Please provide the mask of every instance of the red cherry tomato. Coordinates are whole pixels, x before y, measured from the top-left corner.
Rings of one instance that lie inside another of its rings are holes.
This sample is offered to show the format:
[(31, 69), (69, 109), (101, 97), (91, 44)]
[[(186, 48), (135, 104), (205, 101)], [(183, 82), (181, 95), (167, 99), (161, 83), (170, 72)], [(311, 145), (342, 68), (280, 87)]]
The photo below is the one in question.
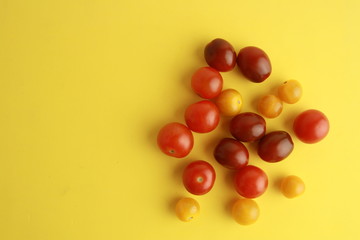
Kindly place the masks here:
[(247, 165), (249, 160), (249, 153), (245, 145), (238, 141), (234, 139), (228, 138), (224, 138), (219, 142), (214, 151), (214, 156), (215, 158), (220, 164), (229, 169), (239, 169)]
[(314, 143), (318, 142), (327, 136), (330, 127), (329, 122), (326, 116), (321, 112), (317, 110), (312, 109), (305, 111), (298, 115), (294, 121), (293, 128), (295, 133), (299, 140), (305, 143)]
[(243, 113), (239, 114), (232, 119), (230, 125), (230, 131), (233, 136), (240, 141), (246, 142), (250, 142), (255, 141), (259, 139), (265, 135), (266, 129), (266, 123), (264, 119), (264, 118), (257, 114), (256, 113), (246, 112), (247, 113)]
[(207, 162), (205, 161), (199, 160), (191, 163), (184, 169), (183, 176), (183, 183), (186, 189), (191, 193), (195, 195), (202, 195), (208, 193), (212, 188), (214, 184), (216, 176), (214, 168)]
[(219, 71), (224, 72), (230, 71), (231, 70), (235, 67), (236, 63), (236, 53), (233, 47), (230, 43), (223, 39), (217, 38), (212, 41), (206, 45), (204, 52), (206, 62), (212, 67)]
[(220, 114), (218, 109), (216, 105), (212, 102), (207, 100), (203, 100), (190, 105), (185, 112), (185, 120), (187, 125), (192, 131), (200, 133), (206, 133), (214, 130), (217, 126), (220, 120)]
[(199, 69), (193, 74), (191, 84), (192, 88), (199, 96), (203, 98), (210, 99), (217, 97), (221, 92), (223, 85), (223, 81), (222, 77), (218, 71), (213, 68), (209, 67), (203, 67)]
[(239, 170), (238, 171), (235, 176), (235, 188), (238, 193), (242, 196), (246, 198), (254, 198), (258, 197), (263, 194), (266, 190), (268, 185), (268, 178), (265, 172), (261, 169), (257, 167), (250, 165), (244, 167)]
[(272, 132), (267, 134), (262, 138), (260, 140), (258, 144), (258, 154), (264, 161), (271, 162), (278, 162), (284, 159), (293, 151), (294, 145), (291, 137), (287, 132), (283, 131), (274, 131)]
[(246, 47), (240, 50), (237, 59), (237, 63), (241, 71), (245, 77), (254, 82), (259, 83), (263, 81), (270, 76), (272, 70), (270, 61), (267, 55), (264, 51), (259, 48), (250, 46), (251, 47)]
[(157, 141), (158, 145), (162, 152), (170, 156), (180, 158), (187, 156), (190, 152), (192, 150), (194, 141), (192, 133), (185, 125), (178, 123), (174, 122), (166, 125), (160, 130), (157, 137)]

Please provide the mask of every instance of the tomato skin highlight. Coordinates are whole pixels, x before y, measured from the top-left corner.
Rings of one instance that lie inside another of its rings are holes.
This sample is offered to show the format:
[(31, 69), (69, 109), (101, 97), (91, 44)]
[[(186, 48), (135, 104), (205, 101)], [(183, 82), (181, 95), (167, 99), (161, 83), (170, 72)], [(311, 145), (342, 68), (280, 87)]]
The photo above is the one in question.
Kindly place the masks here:
[(261, 49), (253, 46), (249, 46), (241, 49), (238, 54), (237, 60), (237, 64), (245, 77), (251, 81), (257, 83), (263, 82), (265, 80), (270, 76), (272, 69), (270, 61), (268, 55)]
[(293, 124), (293, 129), (298, 139), (305, 143), (311, 144), (316, 143), (320, 141), (326, 137), (329, 131), (330, 127), (329, 121), (325, 114), (318, 110), (310, 109), (303, 112), (296, 117)]
[(298, 177), (293, 175), (291, 175), (286, 177), (282, 180), (280, 189), (284, 196), (288, 198), (294, 198), (299, 196), (303, 194), (305, 190), (305, 185), (301, 178)]
[(207, 99), (211, 99), (216, 97), (221, 93), (223, 85), (223, 79), (221, 75), (216, 69), (209, 67), (202, 67), (197, 70), (193, 75), (191, 81), (191, 86), (194, 92), (198, 94), (201, 97)]
[(223, 39), (219, 38), (217, 38), (207, 44), (204, 50), (204, 55), (205, 59), (209, 66), (210, 66), (221, 72), (226, 72), (231, 70), (235, 67), (236, 63), (236, 53), (233, 47), (230, 43)]
[(191, 151), (193, 147), (194, 141), (193, 135), (189, 128), (183, 124), (175, 122), (167, 124), (161, 128), (157, 136), (157, 143), (162, 152), (169, 156), (180, 158), (186, 157)]
[(182, 180), (183, 178), (183, 184), (187, 191), (195, 195), (203, 195), (209, 192), (212, 188), (214, 184), (216, 177), (216, 173), (214, 168), (207, 162), (202, 160), (198, 160), (190, 163), (186, 167), (183, 172)]
[(255, 198), (261, 196), (266, 190), (268, 186), (268, 178), (265, 172), (261, 169), (257, 167), (252, 165), (248, 165), (240, 169), (236, 172), (235, 179), (235, 188), (238, 193), (242, 196), (246, 198)]
[(234, 139), (230, 138), (224, 138), (219, 142), (214, 151), (214, 156), (217, 162), (228, 169), (235, 170), (239, 169), (247, 165), (249, 161), (249, 153), (245, 145), (238, 141)]
[(242, 97), (240, 93), (234, 89), (225, 89), (227, 90), (223, 90), (215, 100), (216, 105), (224, 116), (234, 116), (239, 113), (240, 113), (243, 103)]
[(185, 112), (185, 119), (186, 123), (190, 130), (199, 133), (205, 133), (213, 131), (218, 125), (220, 120), (220, 114), (219, 110), (216, 105), (212, 102), (208, 100), (203, 100), (192, 104), (188, 106)]

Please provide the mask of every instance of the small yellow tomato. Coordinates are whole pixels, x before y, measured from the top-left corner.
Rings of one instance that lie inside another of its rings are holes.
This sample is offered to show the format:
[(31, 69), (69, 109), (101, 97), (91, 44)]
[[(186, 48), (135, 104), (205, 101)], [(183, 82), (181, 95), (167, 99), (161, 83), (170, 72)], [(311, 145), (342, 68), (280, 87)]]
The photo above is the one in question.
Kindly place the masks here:
[(279, 98), (274, 95), (265, 95), (267, 96), (262, 97), (259, 102), (258, 105), (258, 109), (259, 113), (268, 118), (275, 118), (275, 117), (279, 116), (282, 111), (283, 107), (282, 101)]
[(299, 82), (295, 80), (288, 80), (278, 87), (278, 95), (281, 100), (289, 104), (293, 104), (297, 102), (301, 98), (302, 94), (302, 88)]
[(240, 113), (242, 106), (243, 102), (242, 97), (240, 93), (234, 89), (227, 89), (223, 91), (222, 91), (218, 97), (216, 98), (215, 103), (219, 109), (222, 114), (226, 116), (234, 116)]
[(260, 213), (259, 208), (257, 204), (254, 200), (250, 199), (238, 199), (234, 204), (232, 208), (232, 215), (235, 221), (240, 224), (243, 225), (249, 225), (255, 223), (258, 218)]
[(183, 222), (188, 222), (190, 221), (199, 215), (200, 211), (200, 206), (198, 202), (195, 199), (191, 198), (181, 198), (177, 203), (175, 209), (176, 214), (180, 220), (185, 221)]
[(281, 183), (281, 191), (285, 197), (286, 196), (288, 198), (293, 198), (298, 196), (302, 194), (305, 190), (305, 185), (303, 181), (298, 177), (293, 175), (291, 175), (284, 178)]

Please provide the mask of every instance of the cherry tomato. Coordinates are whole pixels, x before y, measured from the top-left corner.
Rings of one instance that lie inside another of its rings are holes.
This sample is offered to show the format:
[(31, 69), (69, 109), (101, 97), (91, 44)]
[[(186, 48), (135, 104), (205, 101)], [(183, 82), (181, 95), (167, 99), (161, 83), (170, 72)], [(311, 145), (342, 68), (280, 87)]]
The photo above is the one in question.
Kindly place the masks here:
[(197, 161), (192, 162), (184, 169), (183, 174), (183, 183), (186, 189), (191, 193), (195, 195), (202, 195), (207, 193), (211, 190), (213, 186), (215, 181), (216, 175), (214, 168), (207, 162), (205, 161), (199, 160)]
[(210, 101), (206, 100), (203, 100), (190, 105), (186, 110), (185, 113), (185, 120), (187, 125), (192, 131), (200, 133), (206, 133), (211, 131), (215, 129), (217, 126), (220, 120), (220, 114), (218, 109), (216, 105)]
[(200, 213), (200, 206), (198, 202), (195, 199), (191, 198), (181, 198), (177, 203), (175, 209), (176, 214), (180, 220), (185, 221), (183, 222), (188, 222), (192, 220), (197, 217)]
[(281, 100), (289, 104), (293, 104), (299, 101), (302, 95), (302, 90), (301, 86), (299, 82), (295, 80), (288, 80), (279, 86), (278, 91), (278, 95)]
[(329, 122), (326, 116), (320, 111), (311, 109), (306, 111), (305, 111), (298, 115), (294, 121), (293, 128), (295, 133), (299, 140), (305, 143), (315, 143), (320, 141), (327, 136), (330, 127)]
[(221, 92), (223, 85), (223, 81), (222, 77), (218, 71), (213, 68), (209, 67), (202, 67), (195, 72), (192, 77), (191, 85), (193, 90), (201, 97), (207, 99), (211, 99), (217, 97)]
[(206, 45), (204, 52), (205, 59), (208, 64), (212, 67), (221, 72), (226, 72), (231, 70), (235, 67), (236, 63), (236, 53), (233, 47), (230, 43), (223, 39), (217, 38), (212, 41)]
[(279, 116), (282, 111), (283, 107), (282, 101), (279, 98), (274, 95), (265, 95), (267, 96), (262, 97), (259, 102), (258, 105), (258, 109), (259, 113), (268, 118), (275, 118), (275, 117)]
[(242, 97), (239, 92), (234, 89), (227, 89), (223, 91), (222, 91), (218, 97), (216, 98), (215, 102), (221, 113), (226, 116), (234, 116), (240, 112), (243, 104)]
[(161, 128), (159, 132), (157, 137), (157, 141), (158, 145), (162, 152), (168, 155), (173, 157), (182, 158), (188, 155), (193, 148), (194, 140), (193, 135), (189, 128), (184, 125), (179, 123), (174, 122), (168, 124)]
[(259, 208), (257, 204), (254, 200), (250, 199), (238, 199), (234, 204), (232, 208), (232, 215), (236, 222), (242, 225), (249, 225), (254, 223), (258, 219), (260, 212)]
[(226, 168), (236, 170), (234, 169), (239, 169), (247, 165), (249, 160), (249, 153), (245, 145), (238, 141), (234, 139), (228, 138), (224, 138), (219, 142), (214, 151), (214, 156), (217, 161)]
[(265, 135), (266, 129), (266, 123), (264, 119), (264, 118), (257, 114), (256, 113), (246, 112), (247, 113), (242, 113), (236, 116), (231, 120), (230, 125), (230, 131), (231, 133), (237, 140), (245, 142), (252, 142), (258, 140)]
[(262, 138), (260, 140), (258, 144), (258, 151), (257, 149), (258, 154), (264, 161), (271, 162), (278, 162), (284, 159), (293, 151), (294, 145), (291, 137), (287, 132), (283, 131), (275, 131), (267, 134)]
[(263, 81), (268, 78), (272, 70), (270, 61), (267, 55), (264, 51), (259, 48), (250, 46), (251, 47), (246, 47), (240, 50), (237, 59), (237, 63), (240, 69), (244, 76), (253, 82), (259, 83)]
[(305, 186), (304, 182), (300, 178), (296, 176), (291, 175), (284, 178), (281, 183), (281, 191), (285, 197), (286, 196), (288, 198), (294, 198), (301, 195), (305, 190)]
[(268, 185), (268, 178), (265, 172), (261, 169), (255, 166), (249, 165), (238, 170), (235, 176), (235, 188), (238, 193), (242, 196), (246, 198), (254, 198), (258, 197), (263, 194), (266, 190)]

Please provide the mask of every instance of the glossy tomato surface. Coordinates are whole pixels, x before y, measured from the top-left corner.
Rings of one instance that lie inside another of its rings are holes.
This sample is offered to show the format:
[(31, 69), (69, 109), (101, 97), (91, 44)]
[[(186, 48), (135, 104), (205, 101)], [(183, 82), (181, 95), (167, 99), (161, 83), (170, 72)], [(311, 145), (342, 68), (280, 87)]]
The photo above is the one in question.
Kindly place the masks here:
[(236, 172), (235, 179), (235, 188), (238, 193), (242, 196), (246, 198), (254, 198), (258, 197), (263, 194), (266, 190), (268, 186), (268, 178), (265, 172), (261, 169), (255, 166), (249, 165), (240, 169)]
[(219, 72), (215, 69), (210, 67), (203, 67), (199, 69), (193, 74), (191, 81), (191, 86), (195, 93), (196, 93), (201, 97), (207, 99), (211, 99), (216, 97), (221, 93), (223, 85), (223, 79)]
[(181, 221), (187, 222), (191, 221), (200, 215), (200, 206), (198, 202), (195, 199), (186, 197), (188, 198), (182, 198), (176, 203), (175, 210), (176, 214)]
[(249, 46), (242, 49), (240, 51), (237, 58), (237, 63), (240, 69), (244, 76), (253, 82), (259, 83), (262, 82), (270, 76), (272, 69), (270, 61), (268, 55), (261, 49), (253, 46)]
[(188, 155), (193, 148), (194, 140), (193, 135), (189, 128), (180, 123), (174, 122), (167, 124), (161, 128), (159, 132), (157, 137), (157, 141), (158, 145), (162, 152), (168, 155), (173, 157), (182, 158)]
[(329, 121), (325, 114), (318, 110), (311, 109), (305, 111), (298, 115), (294, 121), (293, 129), (298, 139), (305, 143), (315, 143), (320, 141), (327, 136), (330, 126)]
[(266, 123), (263, 117), (255, 113), (249, 112), (245, 112), (247, 113), (242, 113), (237, 115), (231, 120), (230, 125), (230, 131), (232, 135), (233, 136), (238, 140), (244, 142), (252, 142), (258, 140), (265, 135), (266, 131)]
[(239, 113), (240, 113), (243, 103), (242, 97), (240, 93), (237, 90), (233, 89), (226, 89), (221, 92), (219, 96), (215, 99), (215, 103), (219, 109), (221, 113), (225, 116), (234, 116)]
[(243, 225), (248, 225), (252, 224), (256, 222), (260, 214), (260, 211), (258, 206), (256, 202), (252, 199), (238, 199), (234, 204), (232, 208), (232, 215), (235, 221), (240, 224)]
[(260, 140), (258, 144), (258, 154), (264, 161), (271, 162), (278, 162), (286, 158), (293, 151), (294, 145), (291, 137), (287, 132), (283, 131), (274, 131), (267, 134), (262, 138)]
[(236, 53), (233, 47), (230, 43), (223, 39), (217, 38), (212, 41), (206, 45), (204, 52), (205, 59), (208, 64), (212, 67), (216, 69), (221, 72), (226, 72), (231, 70), (235, 67), (236, 63)]
[(207, 100), (203, 100), (190, 105), (185, 112), (185, 120), (187, 125), (192, 131), (200, 133), (205, 133), (210, 132), (215, 129), (218, 125), (220, 120), (220, 113), (216, 105), (212, 102)]
[(234, 139), (230, 138), (224, 138), (219, 142), (214, 151), (214, 156), (217, 161), (218, 162), (226, 168), (234, 170), (239, 169), (247, 165), (249, 160), (249, 153), (245, 145), (238, 141)]
[(200, 160), (192, 162), (184, 169), (183, 174), (183, 183), (188, 192), (189, 192), (195, 195), (202, 195), (208, 193), (212, 188), (214, 184), (216, 178), (216, 174), (214, 169), (208, 162)]

